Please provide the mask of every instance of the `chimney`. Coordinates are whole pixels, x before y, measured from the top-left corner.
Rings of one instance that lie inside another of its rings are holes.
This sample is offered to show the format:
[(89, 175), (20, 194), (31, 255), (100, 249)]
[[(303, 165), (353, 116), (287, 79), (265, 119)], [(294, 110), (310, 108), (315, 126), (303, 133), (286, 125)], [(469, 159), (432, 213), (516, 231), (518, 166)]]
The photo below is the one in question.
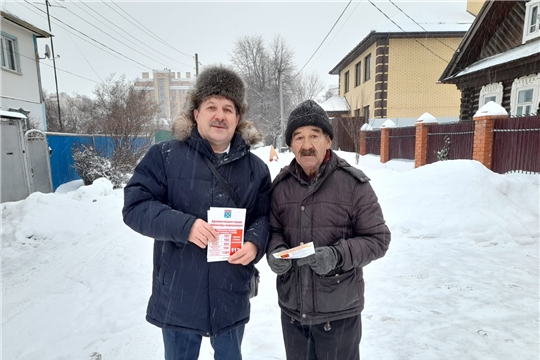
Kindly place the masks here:
[(149, 77), (149, 73), (147, 72), (143, 72), (142, 74), (142, 78), (144, 79), (148, 79)]
[(191, 73), (190, 72), (186, 72), (186, 78), (189, 79), (191, 78)]

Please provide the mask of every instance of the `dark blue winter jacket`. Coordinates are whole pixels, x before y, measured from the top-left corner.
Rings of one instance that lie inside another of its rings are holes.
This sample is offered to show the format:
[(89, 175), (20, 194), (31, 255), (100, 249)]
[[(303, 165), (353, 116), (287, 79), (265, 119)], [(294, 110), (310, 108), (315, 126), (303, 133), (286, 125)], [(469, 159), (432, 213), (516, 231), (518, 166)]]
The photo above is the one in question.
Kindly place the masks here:
[(124, 190), (124, 222), (135, 231), (155, 239), (154, 246), (152, 294), (147, 309), (147, 320), (158, 327), (190, 331), (206, 336), (214, 336), (248, 322), (250, 313), (249, 290), (254, 268), (253, 263), (247, 266), (230, 264), (226, 261), (207, 263), (207, 251), (187, 241), (193, 222), (198, 218), (207, 221), (207, 212), (210, 207), (238, 207), (213, 175), (203, 158), (211, 159), (218, 171), (229, 184), (240, 199), (240, 207), (247, 209), (244, 241), (254, 242), (258, 249), (255, 264), (264, 254), (269, 236), (270, 176), (266, 163), (249, 151), (248, 135), (235, 133), (228, 155), (222, 160), (218, 161), (208, 141), (201, 138), (195, 127), (186, 139), (163, 142), (152, 146), (136, 168), (134, 174)]

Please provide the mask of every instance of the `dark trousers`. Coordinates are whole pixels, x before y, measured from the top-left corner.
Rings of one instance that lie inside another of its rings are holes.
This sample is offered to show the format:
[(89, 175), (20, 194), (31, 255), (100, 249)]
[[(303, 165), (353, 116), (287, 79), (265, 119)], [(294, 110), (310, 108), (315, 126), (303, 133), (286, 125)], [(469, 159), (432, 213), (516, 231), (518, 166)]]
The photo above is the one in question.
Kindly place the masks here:
[[(162, 329), (165, 352), (165, 360), (198, 360), (199, 353), (202, 340), (202, 336), (194, 333), (166, 329)], [(211, 345), (214, 350), (214, 360), (242, 360), (241, 349), (241, 344), (245, 326), (242, 325), (218, 336), (210, 338)]]
[(291, 318), (282, 312), (281, 318), (283, 335), (287, 360), (360, 360), (360, 352), (359, 348), (362, 332), (360, 315), (340, 320), (330, 322), (330, 330), (325, 330), (326, 323), (311, 325), (302, 325), (297, 321), (291, 322)]

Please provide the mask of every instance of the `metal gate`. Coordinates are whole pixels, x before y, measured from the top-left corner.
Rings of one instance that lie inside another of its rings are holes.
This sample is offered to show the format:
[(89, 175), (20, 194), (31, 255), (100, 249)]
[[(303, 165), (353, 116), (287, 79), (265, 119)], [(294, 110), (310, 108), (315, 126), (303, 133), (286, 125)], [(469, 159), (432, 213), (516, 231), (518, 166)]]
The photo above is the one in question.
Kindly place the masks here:
[(0, 202), (17, 201), (24, 199), (31, 193), (37, 191), (45, 193), (52, 192), (52, 180), (49, 155), (49, 148), (45, 134), (38, 130), (30, 130), (25, 134), (22, 133), (26, 118), (24, 115), (12, 112), (2, 111), (0, 124), (1, 152), (1, 175)]
[(0, 126), (1, 140), (1, 183), (0, 202), (17, 201), (26, 198), (30, 193), (32, 187), (30, 173), (28, 165), (27, 153), (23, 133), (23, 122), (19, 119), (13, 119), (1, 118)]
[(25, 133), (26, 144), (28, 151), (28, 156), (30, 167), (30, 171), (33, 185), (32, 192), (38, 191), (40, 192), (47, 193), (52, 192), (52, 180), (50, 162), (50, 157), (49, 147), (45, 133), (38, 130), (30, 130)]

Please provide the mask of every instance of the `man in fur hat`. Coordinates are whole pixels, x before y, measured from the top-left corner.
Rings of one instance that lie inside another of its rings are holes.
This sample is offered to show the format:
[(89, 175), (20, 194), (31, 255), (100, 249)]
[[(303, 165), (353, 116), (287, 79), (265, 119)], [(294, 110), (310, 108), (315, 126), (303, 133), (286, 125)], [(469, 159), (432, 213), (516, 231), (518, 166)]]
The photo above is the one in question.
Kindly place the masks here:
[[(270, 267), (277, 275), (277, 287), (285, 349), (288, 360), (358, 360), (361, 335), (361, 314), (364, 304), (364, 285), (362, 268), (372, 261), (385, 255), (390, 241), (390, 234), (376, 196), (365, 174), (339, 157), (330, 149), (333, 136), (333, 130), (326, 113), (315, 101), (309, 100), (298, 105), (289, 116), (285, 136), (287, 144), (295, 155), (295, 159), (274, 178), (270, 218), (272, 233), (267, 250), (267, 260)], [(274, 253), (311, 242), (315, 245), (315, 254), (296, 260), (275, 258)]]
[[(250, 152), (250, 146), (262, 139), (262, 134), (243, 118), (246, 108), (244, 83), (236, 73), (224, 66), (211, 66), (202, 71), (191, 94), (184, 115), (174, 122), (173, 131), (178, 139), (153, 145), (138, 165), (124, 191), (123, 221), (137, 232), (155, 239), (152, 294), (148, 303), (146, 320), (162, 329), (166, 360), (198, 359), (202, 336), (208, 336), (215, 351), (214, 359), (241, 360), (241, 344), (245, 327), (250, 315), (250, 280), (254, 272), (254, 265), (264, 255), (269, 235), (269, 193), (271, 182), (269, 171), (265, 163)], [(217, 240), (217, 233), (207, 222), (207, 211), (212, 207), (246, 208), (244, 245), (226, 261), (207, 263), (207, 244)], [(215, 168), (221, 179), (210, 169)]]

